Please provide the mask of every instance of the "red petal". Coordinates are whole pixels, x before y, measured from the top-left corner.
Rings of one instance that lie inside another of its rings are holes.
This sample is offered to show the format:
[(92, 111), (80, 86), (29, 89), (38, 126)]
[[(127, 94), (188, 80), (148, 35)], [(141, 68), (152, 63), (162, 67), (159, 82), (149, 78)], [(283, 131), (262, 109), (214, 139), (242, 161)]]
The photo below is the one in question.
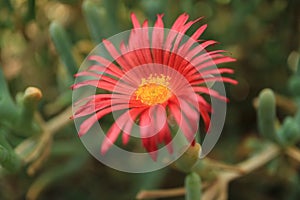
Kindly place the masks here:
[(174, 30), (179, 31), (180, 28), (185, 24), (189, 17), (189, 14), (188, 16), (185, 12), (184, 14), (180, 15), (176, 20), (171, 28), (171, 30)]
[(168, 146), (167, 147), (167, 148), (170, 154), (173, 153), (173, 147), (171, 143), (172, 139), (170, 130), (168, 124), (167, 120), (163, 127), (161, 131), (158, 134), (158, 139), (159, 143), (165, 142), (163, 143)]
[[(102, 144), (101, 149), (101, 153), (102, 155), (106, 153), (108, 150), (113, 144), (117, 139), (121, 131), (121, 129), (124, 125), (126, 123), (125, 119), (120, 116), (116, 121), (110, 128), (107, 133)], [(121, 125), (121, 127), (118, 126)]]
[(191, 36), (192, 39), (197, 40), (203, 33), (206, 29), (207, 28), (207, 24), (202, 25), (200, 28), (197, 29), (195, 33)]
[[(195, 135), (197, 130), (195, 125), (196, 123), (198, 127), (198, 122), (194, 121), (196, 120), (195, 116), (189, 114), (188, 115), (186, 111), (179, 107), (180, 106), (178, 100), (177, 101), (177, 102), (173, 100), (170, 100), (169, 104), (168, 104), (170, 111), (172, 114), (175, 120), (186, 137), (187, 139), (187, 141), (191, 142), (193, 139)], [(183, 113), (186, 115), (190, 123), (188, 123), (183, 114)], [(185, 107), (184, 109), (186, 109)]]
[(217, 65), (223, 63), (232, 62), (236, 61), (236, 59), (229, 57), (224, 57), (222, 58), (211, 60), (207, 62), (200, 64), (197, 66), (196, 66), (198, 70), (206, 68), (212, 66)]
[[(123, 141), (123, 145), (127, 143), (129, 139), (129, 135), (128, 133), (130, 132), (133, 125), (133, 122), (143, 109), (131, 109), (122, 114), (111, 127), (107, 133), (107, 134), (102, 144), (101, 151), (102, 154), (105, 154), (110, 147), (111, 147), (118, 137), (121, 131), (126, 131), (126, 133), (123, 133), (123, 138), (122, 136)], [(128, 117), (129, 115), (129, 119)]]
[(133, 13), (131, 13), (131, 19), (133, 26), (134, 29), (139, 28), (140, 28), (140, 25), (135, 14)]
[(86, 119), (80, 126), (80, 129), (78, 133), (80, 137), (87, 133), (90, 128), (100, 119), (104, 116), (112, 112), (113, 111), (122, 110), (128, 108), (128, 105), (121, 104), (121, 105), (110, 106), (99, 111), (95, 114)]
[(190, 82), (193, 87), (196, 86), (197, 86), (201, 84), (207, 84), (211, 82), (215, 82), (217, 81), (219, 82), (230, 83), (234, 85), (236, 85), (238, 82), (235, 80), (231, 78), (219, 76), (215, 76), (217, 77), (206, 77), (205, 79), (203, 78), (197, 79), (199, 80), (194, 80)]
[(130, 70), (133, 66), (131, 66), (123, 59), (123, 55), (120, 54), (112, 43), (108, 40), (103, 40), (103, 43), (105, 47), (110, 54), (113, 58), (121, 67), (123, 69), (126, 71)]
[(193, 88), (195, 92), (198, 92), (207, 94), (211, 96), (227, 102), (228, 100), (227, 98), (221, 95), (216, 91), (208, 88), (207, 87), (195, 86)]
[(92, 55), (88, 57), (89, 60), (93, 60), (98, 62), (98, 63), (103, 65), (110, 69), (110, 70), (115, 72), (120, 75), (119, 76), (120, 78), (123, 74), (124, 76), (124, 73), (119, 67), (112, 63), (112, 61), (106, 59), (100, 56), (96, 55)]

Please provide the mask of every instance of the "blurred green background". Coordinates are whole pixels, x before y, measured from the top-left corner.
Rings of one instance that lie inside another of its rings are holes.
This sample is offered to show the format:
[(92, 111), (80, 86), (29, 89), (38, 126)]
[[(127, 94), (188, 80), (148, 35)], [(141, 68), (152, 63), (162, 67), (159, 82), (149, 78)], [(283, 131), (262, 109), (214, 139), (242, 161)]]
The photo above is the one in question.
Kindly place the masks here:
[[(102, 39), (131, 28), (130, 13), (135, 12), (141, 22), (148, 17), (152, 25), (158, 13), (164, 13), (165, 26), (169, 28), (176, 18), (185, 11), (193, 19), (204, 16), (204, 20), (197, 24), (188, 34), (205, 22), (209, 25), (201, 39), (211, 39), (221, 42), (212, 49), (226, 49), (238, 61), (227, 65), (235, 70), (235, 77), (240, 83), (236, 86), (227, 86), (227, 92), (229, 99), (226, 124), (220, 140), (213, 151), (209, 156), (230, 163), (234, 163), (244, 158), (259, 139), (257, 132), (256, 112), (252, 102), (261, 89), (268, 87), (281, 94), (290, 97), (286, 85), (288, 78), (292, 73), (299, 58), (300, 36), (300, 0), (294, 0), (139, 0), (96, 0), (92, 1), (72, 0), (0, 0), (0, 64), (13, 97), (30, 86), (35, 86), (41, 89), (43, 96), (38, 108), (43, 118), (47, 120), (52, 118), (68, 107), (71, 102), (71, 92), (69, 88), (73, 81), (55, 48), (49, 32), (51, 22), (58, 22), (66, 31), (75, 65), (78, 68), (85, 57)], [(146, 174), (129, 174), (116, 171), (105, 166), (90, 156), (78, 139), (76, 130), (72, 124), (63, 128), (55, 135), (49, 156), (38, 171), (32, 175), (27, 175), (26, 168), (16, 174), (5, 174), (0, 177), (0, 199), (36, 199), (96, 199), (107, 200), (116, 199), (125, 200), (134, 199), (136, 194), (142, 189), (182, 187), (185, 175), (171, 169), (166, 169)], [(268, 167), (246, 176), (231, 183), (229, 189), (229, 199), (255, 199), (259, 200), (278, 199), (300, 199), (299, 165), (295, 164), (292, 169), (277, 163), (286, 161), (282, 158), (275, 161)], [(278, 109), (279, 120), (288, 115), (287, 111)], [(16, 145), (25, 138), (12, 138)]]

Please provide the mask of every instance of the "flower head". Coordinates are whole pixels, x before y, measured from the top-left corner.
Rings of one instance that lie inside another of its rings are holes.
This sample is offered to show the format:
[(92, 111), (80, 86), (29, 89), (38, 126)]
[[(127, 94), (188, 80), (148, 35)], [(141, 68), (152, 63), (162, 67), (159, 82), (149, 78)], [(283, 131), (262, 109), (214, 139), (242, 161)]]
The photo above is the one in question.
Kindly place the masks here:
[(200, 20), (188, 21), (189, 16), (185, 14), (180, 15), (170, 29), (164, 29), (163, 15), (158, 15), (154, 27), (149, 27), (147, 20), (141, 25), (133, 13), (131, 17), (133, 26), (127, 42), (123, 41), (116, 45), (108, 40), (103, 40), (103, 45), (113, 61), (109, 61), (108, 56), (96, 55), (91, 55), (87, 58), (97, 63), (78, 73), (75, 77), (85, 77), (89, 78), (73, 84), (73, 90), (86, 86), (91, 86), (102, 89), (104, 92), (90, 96), (78, 102), (73, 117), (77, 118), (88, 116), (80, 125), (79, 136), (84, 135), (100, 119), (106, 115), (118, 111), (123, 111), (121, 115), (118, 115), (108, 131), (101, 147), (101, 152), (105, 153), (122, 133), (123, 144), (127, 144), (132, 134), (133, 125), (138, 125), (143, 146), (155, 160), (158, 147), (161, 143), (167, 145), (169, 152), (172, 153), (172, 134), (170, 128), (175, 121), (187, 140), (192, 143), (198, 129), (199, 117), (203, 119), (206, 129), (209, 130), (211, 107), (203, 95), (207, 95), (226, 101), (228, 99), (206, 85), (215, 82), (228, 82), (236, 85), (236, 80), (219, 75), (226, 73), (233, 73), (233, 69), (223, 68), (214, 68), (216, 64), (231, 62), (236, 60), (228, 56), (224, 55), (222, 50), (206, 51), (207, 47), (217, 42), (211, 40), (199, 42), (199, 38), (207, 26), (203, 25), (195, 31), (190, 38), (185, 35), (186, 31), (195, 23)]

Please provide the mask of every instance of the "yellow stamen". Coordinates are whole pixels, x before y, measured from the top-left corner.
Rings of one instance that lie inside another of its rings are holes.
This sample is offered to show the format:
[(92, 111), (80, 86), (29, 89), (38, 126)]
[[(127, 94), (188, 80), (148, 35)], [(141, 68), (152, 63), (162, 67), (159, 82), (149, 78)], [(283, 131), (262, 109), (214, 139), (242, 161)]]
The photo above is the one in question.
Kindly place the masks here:
[(164, 103), (167, 99), (168, 100), (171, 95), (171, 92), (168, 87), (170, 78), (169, 76), (165, 76), (161, 74), (160, 76), (154, 74), (154, 76), (151, 74), (147, 79), (143, 78), (140, 85), (136, 91), (135, 90), (136, 99), (147, 105), (152, 105)]

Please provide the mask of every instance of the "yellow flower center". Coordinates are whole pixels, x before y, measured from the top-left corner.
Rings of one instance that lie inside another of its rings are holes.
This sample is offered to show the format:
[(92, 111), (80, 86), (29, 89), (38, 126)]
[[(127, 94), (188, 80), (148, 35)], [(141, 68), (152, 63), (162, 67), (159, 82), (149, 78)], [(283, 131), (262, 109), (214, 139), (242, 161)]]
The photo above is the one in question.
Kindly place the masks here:
[(170, 77), (168, 76), (161, 75), (159, 76), (155, 74), (153, 77), (152, 73), (147, 79), (143, 78), (141, 83), (138, 88), (135, 92), (136, 98), (136, 100), (140, 100), (143, 103), (147, 105), (152, 105), (164, 103), (167, 99), (168, 100), (171, 95), (171, 91), (168, 89)]

